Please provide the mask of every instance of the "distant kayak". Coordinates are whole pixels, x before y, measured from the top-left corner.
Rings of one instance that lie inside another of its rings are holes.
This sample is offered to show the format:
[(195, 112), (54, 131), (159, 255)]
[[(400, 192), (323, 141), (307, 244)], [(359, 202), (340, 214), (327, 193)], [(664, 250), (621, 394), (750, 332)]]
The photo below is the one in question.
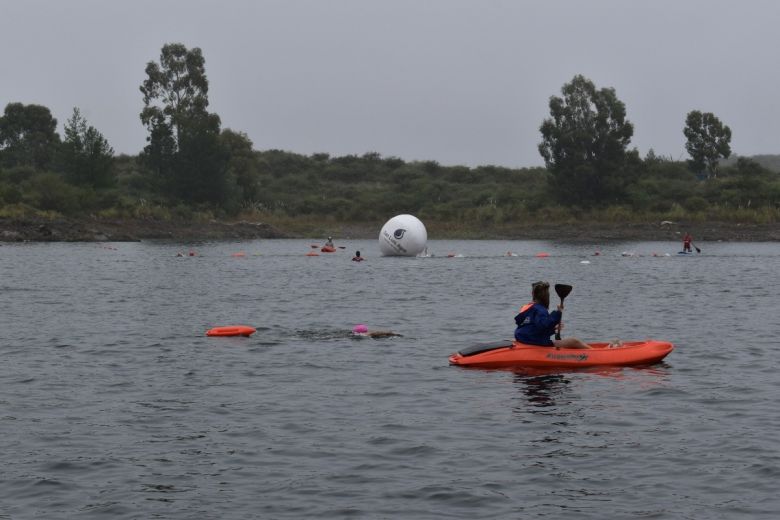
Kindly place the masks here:
[(618, 346), (611, 347), (609, 343), (590, 343), (591, 349), (558, 349), (524, 344), (514, 341), (506, 341), (476, 345), (459, 351), (448, 358), (452, 365), (492, 368), (516, 366), (537, 367), (560, 367), (619, 366), (650, 364), (659, 362), (673, 350), (673, 344), (665, 341), (651, 340), (626, 342)]
[(255, 328), (248, 326), (222, 326), (209, 329), (206, 333), (207, 336), (243, 336), (248, 337), (257, 331)]

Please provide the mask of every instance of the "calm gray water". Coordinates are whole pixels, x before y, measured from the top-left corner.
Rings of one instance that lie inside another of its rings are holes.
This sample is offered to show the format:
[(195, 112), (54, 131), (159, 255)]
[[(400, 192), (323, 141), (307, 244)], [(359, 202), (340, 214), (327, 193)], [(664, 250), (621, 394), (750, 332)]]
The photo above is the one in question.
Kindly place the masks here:
[[(171, 518), (175, 519), (304, 518), (644, 518), (694, 519), (777, 518), (780, 513), (780, 430), (778, 357), (780, 244), (697, 243), (703, 255), (654, 257), (679, 250), (677, 243), (618, 243), (595, 245), (497, 241), (430, 241), (431, 258), (381, 258), (375, 240), (342, 242), (348, 248), (330, 256), (306, 257), (311, 241), (280, 240), (233, 243), (3, 244), (0, 253), (0, 518)], [(512, 337), (514, 314), (538, 279), (575, 285), (566, 302), (565, 333), (589, 340), (661, 338), (677, 346), (664, 363), (652, 367), (576, 372), (482, 371), (448, 366), (447, 355), (463, 346)], [(213, 325), (248, 324), (259, 329), (252, 338), (206, 338), (203, 333)], [(355, 339), (348, 333), (357, 322), (400, 332), (403, 338)], [(361, 264), (349, 261), (356, 248), (368, 259)], [(199, 256), (179, 258), (174, 255), (191, 247)], [(622, 257), (625, 250), (642, 256)]]

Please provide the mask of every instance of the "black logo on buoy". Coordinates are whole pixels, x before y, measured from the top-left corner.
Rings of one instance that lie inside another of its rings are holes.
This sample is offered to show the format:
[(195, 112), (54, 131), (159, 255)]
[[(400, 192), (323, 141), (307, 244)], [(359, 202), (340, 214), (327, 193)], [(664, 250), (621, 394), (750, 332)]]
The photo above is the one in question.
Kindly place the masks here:
[(394, 235), (395, 238), (399, 240), (402, 239), (406, 231), (407, 230), (403, 229), (399, 228), (400, 229), (395, 230)]

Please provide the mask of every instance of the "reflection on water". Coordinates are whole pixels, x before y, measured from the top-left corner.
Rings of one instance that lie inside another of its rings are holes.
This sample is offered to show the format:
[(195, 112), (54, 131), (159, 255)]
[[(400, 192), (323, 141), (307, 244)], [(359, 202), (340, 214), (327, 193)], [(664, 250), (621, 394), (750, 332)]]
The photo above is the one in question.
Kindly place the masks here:
[(530, 412), (533, 413), (533, 408), (544, 408), (556, 406), (557, 402), (563, 395), (569, 382), (563, 374), (555, 374), (535, 376), (526, 376), (518, 374), (514, 380), (518, 385), (527, 398), (527, 402), (531, 407)]
[[(628, 367), (612, 366), (589, 367), (568, 369), (554, 368), (519, 367), (507, 369), (514, 373), (513, 381), (525, 397), (522, 403), (515, 408), (516, 413), (548, 413), (552, 411), (543, 409), (570, 404), (568, 388), (572, 377), (584, 378), (595, 377), (615, 379), (640, 389), (649, 389), (663, 383), (669, 375), (670, 366), (663, 362), (653, 365)], [(565, 413), (564, 409), (559, 413)]]

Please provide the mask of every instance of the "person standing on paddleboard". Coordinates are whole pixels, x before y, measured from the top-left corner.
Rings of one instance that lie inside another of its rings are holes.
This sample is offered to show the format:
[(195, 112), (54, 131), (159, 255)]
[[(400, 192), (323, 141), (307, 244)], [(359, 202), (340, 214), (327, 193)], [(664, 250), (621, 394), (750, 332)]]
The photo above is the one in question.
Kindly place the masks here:
[(686, 232), (683, 238), (683, 252), (686, 252), (691, 253), (692, 251), (691, 247), (692, 243), (692, 236), (687, 232)]
[(518, 342), (531, 345), (547, 346), (559, 348), (590, 349), (589, 345), (574, 337), (552, 340), (550, 338), (561, 324), (563, 305), (559, 304), (557, 310), (549, 312), (549, 282), (534, 282), (532, 286), (532, 297), (533, 301), (523, 306), (515, 317), (515, 321), (517, 325), (514, 336)]

